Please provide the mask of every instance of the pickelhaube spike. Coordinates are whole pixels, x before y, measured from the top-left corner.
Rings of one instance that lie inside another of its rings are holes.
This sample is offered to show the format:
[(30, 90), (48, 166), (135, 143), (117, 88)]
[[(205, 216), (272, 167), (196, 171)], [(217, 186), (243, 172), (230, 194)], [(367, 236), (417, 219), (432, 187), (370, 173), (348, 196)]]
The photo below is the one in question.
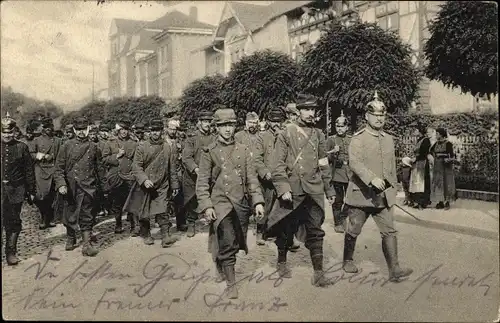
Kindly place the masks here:
[(374, 115), (385, 115), (387, 111), (385, 104), (381, 101), (379, 99), (378, 91), (375, 91), (374, 95), (374, 99), (367, 104), (367, 112)]
[(341, 126), (339, 127), (347, 126), (347, 123), (348, 121), (343, 112), (343, 110), (341, 110), (341, 114), (335, 121), (336, 126)]
[(11, 133), (14, 129), (16, 126), (16, 121), (10, 116), (9, 112), (7, 112), (5, 118), (2, 118), (1, 122), (1, 126), (2, 132), (7, 133)]

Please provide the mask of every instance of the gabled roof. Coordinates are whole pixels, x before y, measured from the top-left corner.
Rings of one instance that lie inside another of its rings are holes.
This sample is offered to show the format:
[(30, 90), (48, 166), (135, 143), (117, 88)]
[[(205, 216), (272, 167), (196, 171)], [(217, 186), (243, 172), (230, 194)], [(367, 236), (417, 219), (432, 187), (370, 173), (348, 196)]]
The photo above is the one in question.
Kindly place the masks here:
[(116, 25), (118, 30), (125, 33), (132, 33), (141, 28), (148, 23), (147, 21), (135, 20), (125, 19), (115, 18), (114, 21)]
[(154, 41), (152, 37), (158, 33), (158, 32), (146, 30), (142, 29), (137, 33), (132, 36), (130, 44), (129, 50), (142, 50), (153, 51), (155, 50), (157, 46)]
[(178, 11), (174, 10), (175, 11), (170, 12), (158, 19), (154, 21), (146, 23), (145, 28), (152, 29), (159, 29), (163, 30), (169, 27), (180, 28), (207, 29), (214, 30), (215, 26), (198, 21), (195, 19)]

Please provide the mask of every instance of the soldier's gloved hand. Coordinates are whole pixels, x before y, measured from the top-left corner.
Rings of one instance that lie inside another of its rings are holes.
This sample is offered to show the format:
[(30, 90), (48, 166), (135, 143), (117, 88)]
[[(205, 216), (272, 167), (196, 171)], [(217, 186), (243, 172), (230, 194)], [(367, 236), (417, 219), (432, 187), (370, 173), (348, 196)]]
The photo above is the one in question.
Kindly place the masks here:
[(148, 189), (153, 187), (154, 186), (152, 182), (150, 180), (146, 180), (144, 183), (145, 188), (149, 188)]
[(378, 189), (378, 190), (383, 191), (385, 190), (385, 183), (382, 179), (378, 178), (376, 178), (372, 180), (371, 185)]
[(215, 212), (216, 211), (212, 208), (208, 208), (205, 212), (205, 216), (208, 220), (213, 221), (215, 221), (217, 218)]
[(258, 220), (261, 220), (264, 216), (264, 206), (261, 204), (257, 204), (255, 208), (255, 215)]
[(194, 171), (194, 172), (197, 176), (199, 172), (199, 168), (195, 168)]
[(271, 176), (272, 178), (271, 173), (270, 174), (269, 172), (265, 174), (265, 179), (267, 180), (271, 180)]
[(174, 197), (178, 195), (179, 193), (179, 189), (174, 189), (172, 192), (172, 196)]
[(59, 193), (63, 195), (66, 195), (67, 193), (67, 187), (65, 186), (61, 186), (58, 190)]
[(288, 201), (292, 201), (292, 196), (291, 192), (287, 192), (283, 194), (281, 198), (283, 199), (281, 200)]

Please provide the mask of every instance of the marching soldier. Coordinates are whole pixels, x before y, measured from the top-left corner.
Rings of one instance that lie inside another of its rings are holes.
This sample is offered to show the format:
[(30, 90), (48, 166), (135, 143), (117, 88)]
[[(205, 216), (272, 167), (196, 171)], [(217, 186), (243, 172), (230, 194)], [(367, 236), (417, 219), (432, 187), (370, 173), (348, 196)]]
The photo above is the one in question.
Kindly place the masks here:
[(300, 119), (295, 123), (286, 124), (284, 131), (278, 135), (275, 148), (275, 164), (272, 173), (272, 179), (281, 203), (275, 203), (268, 219), (268, 232), (276, 237), (276, 243), (278, 250), (278, 262), (277, 266), (280, 276), (287, 278), (291, 277), (291, 273), (287, 265), (287, 252), (291, 243), (297, 223), (304, 226), (306, 234), (305, 241), (305, 247), (309, 249), (314, 271), (312, 282), (314, 286), (325, 286), (327, 282), (324, 276), (323, 267), (323, 239), (325, 234), (321, 227), (324, 220), (325, 213), (324, 196), (332, 203), (335, 194), (330, 185), (331, 175), (328, 165), (324, 134), (314, 126), (315, 113), (318, 106), (316, 98), (309, 96), (301, 96), (298, 101), (297, 108), (300, 112)]
[(140, 225), (140, 234), (143, 238), (146, 245), (150, 245), (154, 244), (154, 240), (151, 236), (151, 218), (155, 217), (160, 227), (162, 235), (162, 247), (166, 248), (172, 245), (177, 239), (170, 234), (171, 223), (167, 214), (169, 199), (176, 196), (179, 191), (179, 183), (177, 175), (177, 150), (162, 138), (163, 126), (162, 120), (152, 120), (150, 128), (150, 137), (148, 141), (142, 143), (137, 147), (132, 166), (135, 181), (125, 204), (124, 210), (138, 216)]
[(19, 126), (16, 125), (14, 128), (14, 139), (18, 140), (16, 141), (20, 141), (24, 140), (24, 135), (19, 127)]
[(137, 123), (135, 126), (134, 133), (138, 140), (140, 142), (144, 141), (144, 135), (145, 125), (142, 123)]
[(248, 112), (246, 116), (245, 129), (238, 132), (234, 135), (235, 141), (246, 146), (250, 149), (251, 156), (254, 157), (255, 143), (259, 135), (259, 116), (254, 112)]
[[(98, 210), (98, 215), (103, 216), (101, 215), (106, 215), (110, 212), (111, 206), (110, 199), (108, 198), (108, 194), (104, 190), (103, 186), (102, 184), (98, 193), (98, 199), (97, 204)], [(107, 143), (109, 136), (110, 127), (106, 124), (100, 124), (98, 128), (98, 141), (97, 145), (101, 155), (101, 157), (103, 153), (104, 147)], [(105, 181), (107, 169), (104, 165), (100, 169), (99, 179), (100, 178), (102, 183)]]
[(248, 147), (235, 142), (234, 137), (236, 122), (236, 115), (233, 109), (219, 109), (214, 113), (214, 118), (219, 134), (216, 140), (207, 146), (207, 150), (202, 153), (199, 172), (196, 184), (196, 193), (200, 207), (208, 220), (212, 221), (209, 236), (209, 247), (216, 265), (219, 275), (227, 280), (227, 292), (230, 299), (234, 299), (239, 296), (235, 285), (235, 271), (236, 255), (240, 249), (248, 253), (246, 241), (249, 219), (254, 206), (257, 217), (264, 217), (263, 198)]
[(336, 134), (327, 139), (326, 145), (332, 173), (333, 186), (335, 190), (335, 201), (333, 205), (334, 225), (335, 231), (338, 233), (344, 233), (345, 227), (345, 220), (347, 216), (347, 210), (344, 204), (345, 193), (348, 185), (350, 174), (348, 163), (348, 148), (352, 136), (346, 134), (348, 127), (347, 120), (342, 111), (340, 116), (335, 122)]
[(300, 114), (296, 104), (294, 103), (289, 103), (286, 107), (285, 109), (287, 117), (287, 119), (285, 122), (285, 124), (296, 122)]
[(90, 125), (89, 128), (89, 140), (97, 144), (99, 142), (98, 131), (98, 126), (94, 125)]
[(198, 218), (199, 209), (198, 206), (198, 201), (196, 197), (196, 182), (199, 171), (199, 165), (202, 152), (210, 144), (214, 141), (215, 137), (211, 132), (211, 125), (213, 113), (209, 111), (200, 111), (198, 114), (198, 118), (197, 129), (193, 135), (187, 137), (184, 143), (184, 147), (182, 153), (182, 161), (184, 168), (184, 173), (182, 177), (182, 185), (184, 209), (186, 215), (188, 227), (187, 237), (193, 237), (196, 233), (196, 228), (195, 223)]
[(73, 124), (69, 124), (64, 127), (64, 133), (63, 142), (68, 141), (66, 140), (70, 140), (74, 138), (75, 138), (75, 133), (73, 128)]
[[(137, 145), (137, 141), (133, 140), (130, 135), (130, 119), (124, 118), (116, 124), (117, 132), (117, 137), (110, 138), (103, 147), (103, 152), (102, 156), (104, 164), (107, 169), (106, 182), (104, 189), (110, 199), (111, 205), (111, 211), (115, 216), (115, 233), (121, 233), (124, 231), (122, 225), (122, 210), (133, 183), (135, 179), (132, 173), (132, 163)], [(136, 229), (135, 222), (133, 216), (129, 216), (129, 220), (131, 224), (131, 231), (133, 234)]]
[(51, 118), (46, 118), (42, 120), (42, 134), (34, 139), (34, 148), (32, 152), (32, 156), (35, 164), (35, 175), (37, 187), (36, 192), (35, 203), (39, 209), (41, 214), (41, 219), (39, 228), (43, 230), (49, 227), (55, 227), (55, 224), (53, 223), (54, 213), (53, 205), (56, 194), (54, 186), (54, 182), (55, 160), (62, 144), (61, 139), (54, 136), (54, 126)]
[(99, 177), (99, 170), (101, 166), (101, 158), (99, 150), (96, 143), (93, 142), (88, 138), (90, 127), (88, 120), (84, 117), (79, 117), (74, 121), (75, 138), (68, 140), (62, 147), (56, 161), (55, 182), (56, 188), (59, 193), (64, 196), (63, 201), (63, 224), (65, 225), (67, 234), (66, 251), (74, 250), (77, 246), (76, 232), (81, 230), (83, 242), (82, 255), (93, 257), (97, 255), (98, 251), (93, 245), (91, 238), (94, 221), (94, 216), (93, 211), (98, 188), (101, 185)]
[(396, 232), (393, 216), (393, 206), (396, 202), (396, 186), (397, 182), (395, 150), (393, 138), (382, 130), (385, 123), (386, 111), (385, 104), (378, 99), (377, 91), (374, 100), (368, 103), (365, 118), (368, 126), (353, 135), (349, 148), (349, 164), (352, 174), (348, 186), (345, 201), (348, 206), (348, 219), (344, 242), (343, 269), (349, 273), (355, 273), (359, 271), (352, 261), (357, 237), (360, 233), (367, 218), (371, 215), (376, 223), (382, 236), (382, 248), (389, 270), (389, 281), (397, 281), (410, 275), (414, 270), (401, 268), (398, 261)]
[(29, 121), (27, 126), (26, 129), (26, 135), (23, 141), (28, 147), (30, 152), (31, 153), (35, 148), (34, 143), (34, 139), (41, 134), (37, 131), (39, 126), (39, 122), (35, 120), (30, 120), (32, 121)]
[(1, 120), (1, 129), (2, 181), (1, 188), (2, 226), (6, 233), (5, 250), (7, 264), (11, 266), (19, 263), (17, 256), (17, 244), (20, 233), (22, 229), (22, 221), (20, 215), (23, 202), (26, 196), (32, 202), (35, 192), (35, 178), (32, 158), (29, 152), (27, 145), (15, 139), (13, 133), (16, 123), (7, 112), (7, 116)]

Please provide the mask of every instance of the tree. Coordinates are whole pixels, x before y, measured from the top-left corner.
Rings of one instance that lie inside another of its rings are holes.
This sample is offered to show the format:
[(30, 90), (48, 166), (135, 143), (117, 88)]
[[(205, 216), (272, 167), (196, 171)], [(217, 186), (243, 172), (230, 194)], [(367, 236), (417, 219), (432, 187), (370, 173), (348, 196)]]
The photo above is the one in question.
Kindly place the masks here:
[(425, 55), (428, 61), (425, 71), (427, 76), (431, 79), (440, 81), (447, 86), (453, 88), (460, 88), (463, 92), (475, 95), (485, 95), (490, 96), (497, 93), (498, 63), (498, 52), (497, 48), (498, 42), (498, 9), (496, 3), (489, 3), (482, 1), (447, 1), (442, 7), (436, 18), (429, 26), (430, 36), (424, 47)]
[(182, 112), (182, 119), (190, 122), (195, 120), (197, 111), (202, 110), (206, 110), (213, 111), (216, 106), (223, 103), (222, 102), (221, 94), (223, 90), (225, 79), (225, 77), (219, 74), (211, 76), (206, 76), (193, 81), (185, 88), (179, 102), (180, 108)]
[(141, 122), (147, 124), (153, 119), (161, 119), (161, 111), (165, 104), (165, 101), (161, 98), (157, 96), (143, 96), (141, 97), (117, 98), (110, 101), (106, 104), (107, 117), (102, 121), (106, 123), (113, 123), (125, 116), (129, 117), (133, 123)]
[(374, 90), (378, 91), (379, 97), (386, 105), (390, 112), (399, 111), (406, 111), (410, 105), (416, 98), (421, 75), (411, 61), (411, 49), (394, 33), (384, 31), (375, 24), (358, 22), (346, 27), (338, 21), (334, 21), (313, 47), (306, 52), (300, 67), (301, 78), (299, 84), (301, 90), (318, 96), (329, 102), (329, 106), (335, 108), (330, 115), (335, 116), (340, 114), (340, 109), (351, 116), (351, 127), (356, 130), (356, 123), (357, 115), (363, 111), (367, 103), (373, 99)]
[(290, 57), (283, 53), (268, 50), (264, 50), (242, 58), (239, 62), (235, 63), (232, 68), (227, 77), (222, 95), (223, 103), (229, 107), (234, 108), (240, 118), (243, 118), (247, 112), (254, 111), (263, 116), (271, 106), (285, 105), (295, 99), (296, 95), (295, 87), (298, 76), (298, 66)]
[(107, 105), (106, 101), (92, 101), (83, 106), (82, 108), (76, 111), (73, 111), (64, 115), (61, 121), (62, 126), (72, 123), (75, 118), (79, 116), (84, 116), (92, 123), (105, 119), (106, 109), (106, 105)]

